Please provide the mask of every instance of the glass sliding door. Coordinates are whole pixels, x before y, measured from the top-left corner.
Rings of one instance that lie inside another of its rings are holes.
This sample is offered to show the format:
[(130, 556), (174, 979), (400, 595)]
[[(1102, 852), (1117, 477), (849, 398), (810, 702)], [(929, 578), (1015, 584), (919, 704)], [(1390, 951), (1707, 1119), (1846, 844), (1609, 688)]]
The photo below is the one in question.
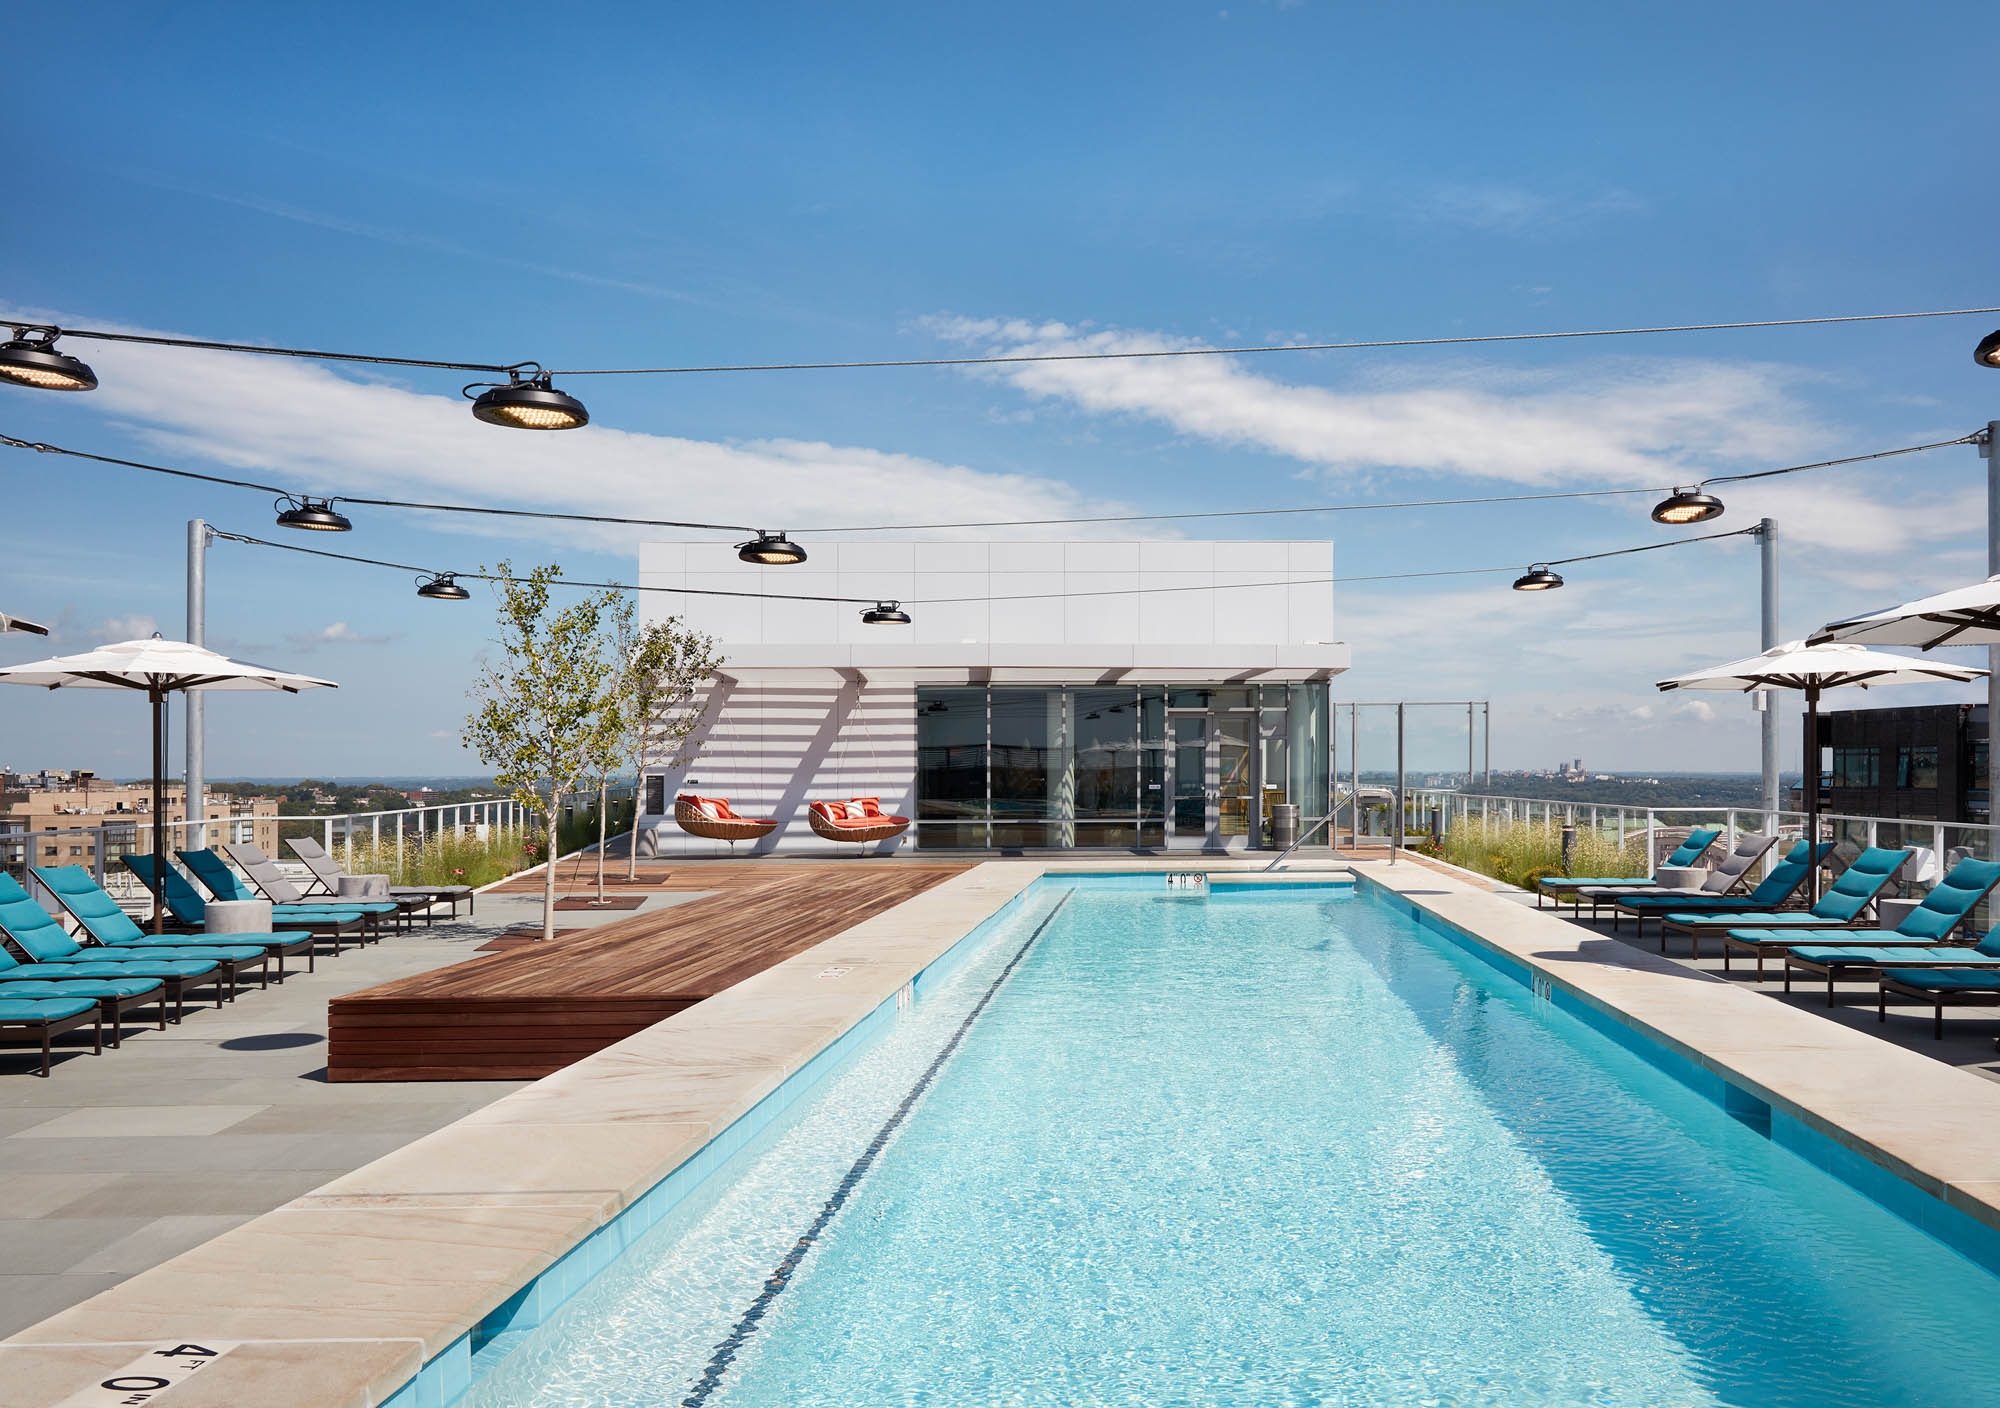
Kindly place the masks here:
[(1063, 835), (1068, 826), (1064, 813), (1073, 795), (1065, 723), (1067, 696), (1061, 688), (993, 688), (989, 694), (990, 740), (989, 793), (991, 812), (991, 846), (1003, 849), (1052, 847), (1064, 844)]
[(1170, 795), (1170, 756), (1164, 688), (1157, 686), (1142, 686), (1139, 690), (1140, 732), (1139, 842), (1142, 847), (1164, 847), (1167, 839), (1168, 800)]
[(1139, 844), (1140, 766), (1138, 690), (1129, 688), (1079, 689), (1070, 692), (1074, 735), (1074, 845), (1131, 847)]
[(1213, 789), (1208, 738), (1208, 714), (1176, 711), (1168, 715), (1171, 734), (1171, 803), (1168, 845), (1178, 848), (1198, 848), (1206, 846), (1211, 828), (1210, 807)]
[(925, 688), (917, 690), (917, 848), (984, 848), (988, 846), (987, 747), (987, 691), (983, 688)]

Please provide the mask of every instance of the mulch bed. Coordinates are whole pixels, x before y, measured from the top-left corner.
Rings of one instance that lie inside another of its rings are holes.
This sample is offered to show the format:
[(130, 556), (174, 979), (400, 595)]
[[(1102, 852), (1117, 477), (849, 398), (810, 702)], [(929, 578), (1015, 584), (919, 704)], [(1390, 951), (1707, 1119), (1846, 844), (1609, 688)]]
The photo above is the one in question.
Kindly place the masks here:
[(608, 895), (600, 905), (593, 896), (569, 896), (558, 899), (554, 907), (558, 912), (571, 911), (591, 911), (636, 910), (646, 902), (647, 897), (639, 895)]
[[(475, 952), (502, 952), (541, 942), (541, 925), (513, 927), (476, 948)], [(557, 939), (584, 932), (580, 929), (555, 929), (553, 937)]]

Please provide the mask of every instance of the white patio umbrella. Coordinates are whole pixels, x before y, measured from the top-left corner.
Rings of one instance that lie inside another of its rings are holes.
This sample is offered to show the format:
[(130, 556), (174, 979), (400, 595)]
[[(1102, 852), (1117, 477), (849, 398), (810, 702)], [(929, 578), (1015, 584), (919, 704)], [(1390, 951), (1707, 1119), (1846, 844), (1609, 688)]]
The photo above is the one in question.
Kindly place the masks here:
[(23, 618), (13, 617), (4, 612), (0, 612), (0, 633), (15, 632), (30, 633), (45, 636), (49, 634), (49, 628)]
[(1896, 606), (1828, 623), (1809, 637), (1809, 643), (1846, 642), (1855, 644), (1916, 646), (1928, 650), (1942, 646), (2000, 645), (2000, 574), (1974, 584), (1953, 589)]
[[(272, 690), (294, 693), (307, 688), (337, 687), (333, 682), (231, 659), (187, 642), (155, 638), (105, 645), (85, 653), (0, 668), (0, 682), (49, 688), (121, 688), (146, 692), (152, 704), (153, 845), (156, 855), (166, 855), (166, 840), (161, 717), (166, 694), (190, 690)], [(154, 933), (163, 932), (164, 904), (155, 902)]]
[[(1807, 704), (1805, 743), (1805, 794), (1809, 841), (1817, 842), (1816, 812), (1818, 787), (1817, 708), (1823, 689), (1848, 686), (1867, 688), (1883, 685), (1946, 681), (1965, 682), (1986, 675), (1985, 670), (1918, 659), (1843, 643), (1812, 645), (1794, 640), (1754, 656), (1656, 682), (1660, 690), (1692, 689), (1750, 691), (1788, 689), (1804, 691)], [(1816, 901), (1818, 866), (1810, 866), (1812, 895)]]

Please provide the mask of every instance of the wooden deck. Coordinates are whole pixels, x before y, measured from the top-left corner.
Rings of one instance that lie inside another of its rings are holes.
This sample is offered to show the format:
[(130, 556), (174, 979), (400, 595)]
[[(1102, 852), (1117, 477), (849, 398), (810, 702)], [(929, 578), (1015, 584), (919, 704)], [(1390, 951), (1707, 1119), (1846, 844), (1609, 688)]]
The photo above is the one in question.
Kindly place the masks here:
[[(968, 863), (846, 861), (812, 863), (771, 861), (642, 863), (646, 893), (668, 890), (719, 892), (673, 907), (634, 914), (567, 937), (497, 953), (344, 996), (329, 1004), (328, 1079), (336, 1082), (539, 1078), (624, 1038), (969, 868)], [(509, 892), (540, 891), (539, 875), (503, 886)], [(558, 880), (558, 893), (582, 893), (583, 885), (570, 885), (566, 865)], [(607, 894), (619, 889), (607, 874)]]

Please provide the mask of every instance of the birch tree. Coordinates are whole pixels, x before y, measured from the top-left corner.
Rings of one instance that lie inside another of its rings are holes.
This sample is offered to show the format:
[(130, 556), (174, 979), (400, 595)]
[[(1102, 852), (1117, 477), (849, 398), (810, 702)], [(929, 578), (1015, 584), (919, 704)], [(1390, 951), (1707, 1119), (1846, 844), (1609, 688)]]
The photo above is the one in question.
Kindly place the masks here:
[[(690, 761), (695, 751), (691, 739), (700, 722), (703, 691), (723, 664), (712, 637), (683, 625), (679, 617), (639, 625), (634, 603), (628, 598), (610, 607), (608, 632), (612, 645), (614, 675), (610, 691), (616, 702), (607, 713), (619, 767), (630, 765), (640, 788), (648, 769), (671, 770)], [(639, 807), (636, 800), (628, 850), (628, 879), (636, 878)]]
[(544, 820), (544, 908), (542, 940), (553, 938), (556, 854), (560, 798), (588, 775), (602, 742), (604, 700), (610, 667), (602, 625), (605, 610), (617, 601), (616, 593), (593, 594), (560, 609), (551, 608), (551, 587), (562, 577), (559, 565), (536, 566), (525, 577), (515, 578), (506, 560), (494, 569), (501, 659), (485, 661), (470, 693), (474, 705), (461, 738), (495, 772), (496, 782), (528, 810), (541, 810)]

